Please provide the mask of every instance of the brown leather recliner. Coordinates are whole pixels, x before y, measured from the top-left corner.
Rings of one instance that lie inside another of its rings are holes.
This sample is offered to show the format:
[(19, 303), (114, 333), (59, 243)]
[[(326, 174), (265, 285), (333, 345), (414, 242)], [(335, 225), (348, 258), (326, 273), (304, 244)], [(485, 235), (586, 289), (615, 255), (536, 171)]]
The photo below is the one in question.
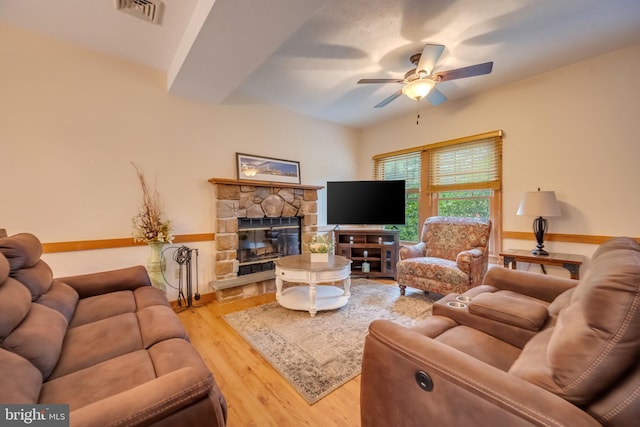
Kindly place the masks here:
[(459, 295), (451, 294), (434, 304), (434, 316), (409, 329), (385, 320), (373, 321), (365, 344), (361, 385), (361, 409), (362, 427), (385, 426), (455, 426), (472, 425), (515, 426), (543, 425), (554, 426), (636, 426), (640, 417), (640, 245), (628, 238), (615, 238), (600, 246), (593, 256), (590, 267), (580, 282), (573, 280), (496, 267), (489, 270), (482, 285)]

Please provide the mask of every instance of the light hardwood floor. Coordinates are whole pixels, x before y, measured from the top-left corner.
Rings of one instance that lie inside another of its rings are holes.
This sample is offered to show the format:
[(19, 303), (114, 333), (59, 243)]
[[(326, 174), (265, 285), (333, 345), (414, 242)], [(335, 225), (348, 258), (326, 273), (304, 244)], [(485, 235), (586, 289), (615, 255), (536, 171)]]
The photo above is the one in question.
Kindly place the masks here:
[(204, 296), (202, 300), (193, 303), (203, 306), (177, 313), (191, 339), (211, 370), (227, 401), (229, 412), (227, 427), (254, 426), (258, 427), (275, 426), (283, 427), (296, 426), (329, 427), (333, 426), (360, 427), (360, 407), (359, 403), (360, 375), (311, 406), (298, 394), (276, 370), (222, 319), (223, 315), (276, 300), (274, 293), (233, 302), (221, 303), (211, 301), (202, 303), (209, 295)]

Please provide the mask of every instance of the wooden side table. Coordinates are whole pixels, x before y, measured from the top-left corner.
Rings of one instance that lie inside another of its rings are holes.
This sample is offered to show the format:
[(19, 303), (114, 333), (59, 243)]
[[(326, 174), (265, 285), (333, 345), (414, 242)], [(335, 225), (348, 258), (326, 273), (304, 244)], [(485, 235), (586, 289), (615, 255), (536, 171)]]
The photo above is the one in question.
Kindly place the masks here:
[(572, 279), (579, 279), (579, 269), (582, 262), (582, 256), (572, 254), (552, 253), (551, 252), (547, 255), (533, 255), (529, 250), (517, 250), (509, 249), (499, 254), (503, 257), (504, 266), (508, 267), (510, 263), (512, 269), (517, 269), (517, 262), (521, 262), (532, 263), (541, 265), (542, 270), (546, 275), (545, 265), (557, 266), (562, 267), (568, 270)]

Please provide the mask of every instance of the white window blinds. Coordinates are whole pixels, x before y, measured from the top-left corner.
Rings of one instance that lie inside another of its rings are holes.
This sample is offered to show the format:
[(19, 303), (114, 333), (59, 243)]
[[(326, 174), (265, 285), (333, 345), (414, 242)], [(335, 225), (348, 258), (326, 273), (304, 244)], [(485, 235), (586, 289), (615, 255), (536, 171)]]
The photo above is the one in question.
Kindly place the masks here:
[(404, 179), (406, 182), (406, 189), (419, 191), (420, 186), (421, 166), (421, 155), (420, 151), (414, 151), (382, 157), (374, 158), (374, 178), (378, 180), (397, 180)]
[(501, 185), (502, 164), (501, 157), (502, 150), (501, 137), (498, 136), (427, 149), (429, 162), (428, 177), (429, 192), (436, 192), (466, 189), (500, 189)]

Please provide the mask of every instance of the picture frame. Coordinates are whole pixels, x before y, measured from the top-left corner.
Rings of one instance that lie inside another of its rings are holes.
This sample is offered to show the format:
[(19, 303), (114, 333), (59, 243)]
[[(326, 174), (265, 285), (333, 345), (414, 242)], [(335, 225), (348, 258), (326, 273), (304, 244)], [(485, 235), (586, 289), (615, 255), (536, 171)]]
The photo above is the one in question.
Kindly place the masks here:
[(242, 153), (236, 153), (237, 167), (237, 180), (244, 180), (255, 181), (276, 182), (297, 184), (301, 184), (300, 171), (300, 165), (298, 161), (294, 161), (248, 154)]

